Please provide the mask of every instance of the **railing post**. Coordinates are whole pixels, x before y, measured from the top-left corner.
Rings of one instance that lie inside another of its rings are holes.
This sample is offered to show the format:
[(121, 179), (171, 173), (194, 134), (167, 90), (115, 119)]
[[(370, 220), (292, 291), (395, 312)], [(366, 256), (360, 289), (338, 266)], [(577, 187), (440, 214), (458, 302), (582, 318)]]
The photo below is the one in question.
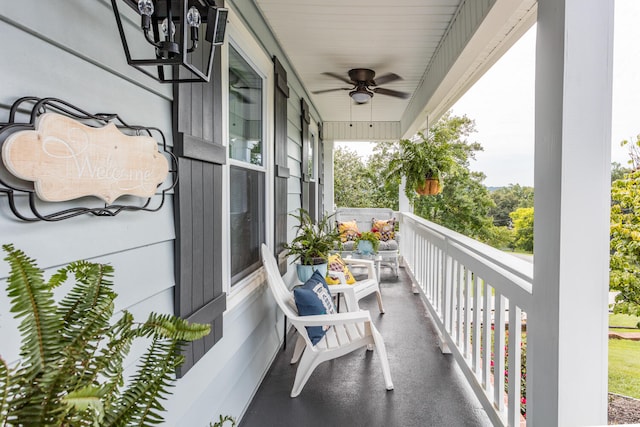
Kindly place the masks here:
[[(535, 84), (535, 144), (534, 175), (535, 197), (533, 301), (527, 326), (528, 342), (528, 401), (527, 420), (537, 426), (564, 427), (607, 424), (607, 300), (609, 265), (609, 238), (612, 75), (614, 2), (598, 0), (538, 0)], [(585, 170), (589, 173), (588, 192), (585, 188)]]

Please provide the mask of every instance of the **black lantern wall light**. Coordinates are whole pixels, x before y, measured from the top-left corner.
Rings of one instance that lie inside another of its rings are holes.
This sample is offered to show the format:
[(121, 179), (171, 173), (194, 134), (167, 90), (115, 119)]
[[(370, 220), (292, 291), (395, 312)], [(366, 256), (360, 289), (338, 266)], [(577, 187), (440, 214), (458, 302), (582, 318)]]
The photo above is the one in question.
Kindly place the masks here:
[[(215, 47), (223, 43), (227, 21), (228, 9), (217, 7), (214, 0), (111, 0), (112, 5), (128, 64), (134, 67), (158, 81), (170, 83), (193, 82), (209, 82), (215, 51)], [(127, 6), (120, 10), (118, 5), (123, 3)]]

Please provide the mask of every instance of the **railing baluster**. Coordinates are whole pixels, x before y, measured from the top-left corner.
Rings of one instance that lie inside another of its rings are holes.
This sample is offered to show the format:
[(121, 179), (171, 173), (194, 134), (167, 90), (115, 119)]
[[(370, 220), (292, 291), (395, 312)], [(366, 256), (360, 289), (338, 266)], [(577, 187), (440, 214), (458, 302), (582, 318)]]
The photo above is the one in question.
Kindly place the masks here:
[(481, 370), (481, 332), (482, 328), (481, 324), (482, 320), (481, 313), (481, 284), (478, 276), (474, 273), (473, 282), (473, 320), (473, 331), (472, 346), (473, 350), (472, 361), (472, 369), (477, 378), (480, 378), (479, 373)]
[(448, 312), (447, 331), (457, 343), (456, 328), (453, 326), (456, 319), (456, 306), (457, 284), (458, 280), (457, 275), (457, 268), (458, 262), (449, 256), (449, 272), (448, 291), (447, 310)]
[(488, 391), (491, 387), (490, 377), (491, 371), (490, 367), (491, 361), (491, 303), (490, 305), (491, 297), (491, 288), (483, 279), (483, 311), (482, 334), (483, 338), (482, 343), (482, 386)]
[(509, 306), (509, 328), (508, 351), (508, 425), (515, 427), (520, 426), (521, 383), (521, 356), (522, 330), (521, 309), (510, 301)]
[(441, 315), (445, 329), (447, 328), (448, 314), (447, 306), (448, 294), (448, 289), (450, 289), (451, 277), (450, 272), (450, 268), (451, 258), (441, 251), (441, 259), (442, 279), (440, 282), (440, 299)]
[(456, 337), (456, 344), (460, 347), (466, 347), (464, 342), (466, 338), (463, 333), (462, 329), (464, 325), (463, 318), (465, 306), (462, 296), (464, 292), (464, 266), (458, 262), (458, 287), (456, 295), (456, 326), (457, 330)]
[(504, 373), (505, 369), (505, 297), (502, 295), (495, 295), (494, 328), (494, 404), (499, 411), (504, 410), (504, 381), (505, 377)]
[(471, 285), (472, 281), (471, 279), (472, 273), (467, 267), (464, 270), (464, 320), (463, 318), (464, 326), (464, 330), (463, 335), (464, 339), (463, 356), (468, 359), (470, 356), (471, 323)]

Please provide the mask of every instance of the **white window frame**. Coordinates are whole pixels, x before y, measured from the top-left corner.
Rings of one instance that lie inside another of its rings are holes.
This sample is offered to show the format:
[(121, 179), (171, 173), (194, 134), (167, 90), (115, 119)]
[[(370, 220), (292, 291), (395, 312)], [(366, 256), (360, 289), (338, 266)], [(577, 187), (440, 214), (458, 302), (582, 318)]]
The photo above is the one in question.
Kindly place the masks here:
[[(265, 241), (269, 246), (273, 240), (273, 163), (274, 77), (273, 64), (269, 56), (260, 46), (251, 33), (243, 24), (230, 4), (225, 44), (220, 51), (223, 71), (222, 79), (223, 113), (223, 138), (227, 159), (223, 174), (223, 197), (222, 204), (224, 220), (223, 241), (223, 266), (224, 288), (228, 295), (227, 304), (227, 311), (231, 311), (248, 297), (264, 282), (262, 269), (258, 269), (231, 286), (231, 263), (230, 254), (231, 250), (230, 221), (230, 166), (237, 166), (247, 169), (264, 172), (265, 176)], [(231, 45), (263, 79), (262, 115), (263, 165), (261, 166), (229, 158), (229, 80), (228, 76), (229, 60), (229, 45)]]

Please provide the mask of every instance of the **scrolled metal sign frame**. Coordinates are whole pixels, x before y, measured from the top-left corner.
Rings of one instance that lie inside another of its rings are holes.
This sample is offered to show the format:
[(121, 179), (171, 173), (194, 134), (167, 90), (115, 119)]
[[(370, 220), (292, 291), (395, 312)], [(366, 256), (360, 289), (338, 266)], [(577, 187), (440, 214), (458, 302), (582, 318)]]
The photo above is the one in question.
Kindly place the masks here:
[[(97, 216), (114, 216), (123, 211), (158, 211), (164, 204), (167, 193), (176, 186), (178, 175), (178, 163), (174, 154), (168, 149), (163, 132), (158, 128), (126, 124), (117, 114), (89, 113), (65, 101), (55, 98), (23, 97), (14, 102), (10, 110), (8, 123), (0, 123), (0, 195), (6, 194), (10, 211), (21, 221), (58, 221), (86, 214)], [(71, 203), (75, 200), (82, 200), (91, 205), (92, 196), (103, 200), (94, 206), (74, 206), (59, 210), (53, 207), (59, 202)], [(16, 116), (28, 114), (28, 121), (18, 122)]]

